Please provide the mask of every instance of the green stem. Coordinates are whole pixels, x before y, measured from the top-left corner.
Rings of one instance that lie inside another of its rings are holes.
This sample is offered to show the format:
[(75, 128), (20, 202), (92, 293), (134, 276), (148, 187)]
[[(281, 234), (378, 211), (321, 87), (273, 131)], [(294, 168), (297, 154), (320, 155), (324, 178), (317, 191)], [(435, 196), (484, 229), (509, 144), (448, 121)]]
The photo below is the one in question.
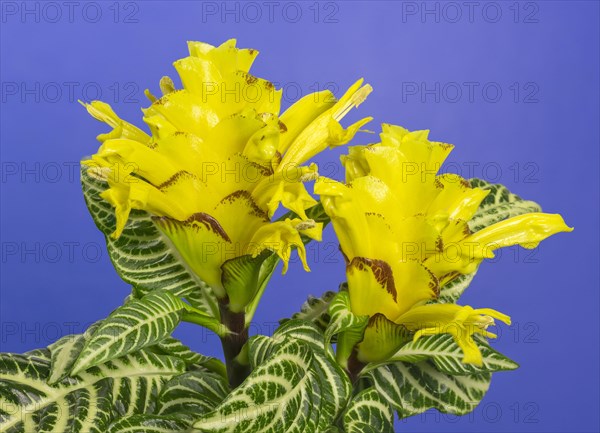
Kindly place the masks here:
[(352, 351), (349, 358), (348, 358), (346, 371), (352, 383), (352, 384), (356, 384), (359, 378), (361, 372), (366, 365), (366, 364), (357, 359), (357, 351), (356, 346)]
[(237, 387), (247, 378), (250, 373), (250, 366), (239, 362), (238, 356), (241, 352), (248, 339), (248, 329), (245, 323), (245, 312), (236, 313), (230, 310), (228, 301), (220, 302), (219, 303), (221, 318), (221, 322), (229, 329), (230, 333), (221, 337), (221, 341), (223, 349), (229, 383), (232, 389)]

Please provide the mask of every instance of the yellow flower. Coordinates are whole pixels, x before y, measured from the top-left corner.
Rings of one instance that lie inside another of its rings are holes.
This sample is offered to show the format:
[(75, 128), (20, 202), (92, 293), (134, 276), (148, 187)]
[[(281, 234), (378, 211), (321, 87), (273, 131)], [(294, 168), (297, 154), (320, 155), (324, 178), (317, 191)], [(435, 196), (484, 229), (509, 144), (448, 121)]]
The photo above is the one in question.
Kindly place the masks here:
[[(494, 249), (518, 244), (530, 249), (547, 237), (558, 232), (571, 230), (558, 214), (532, 213), (510, 218), (471, 234), (468, 223), (489, 191), (472, 187), (465, 179), (453, 174), (438, 174), (440, 167), (454, 146), (428, 140), (428, 131), (409, 131), (398, 126), (384, 125), (380, 144), (350, 147), (348, 155), (341, 157), (346, 171), (346, 184), (320, 177), (315, 186), (315, 193), (319, 194), (325, 210), (331, 219), (347, 263), (347, 277), (351, 309), (355, 315), (375, 317), (382, 314), (388, 320), (408, 330), (415, 340), (427, 334), (451, 333), (464, 352), (464, 362), (481, 364), (481, 355), (472, 339), (472, 333), (494, 336), (484, 330), (496, 319), (509, 323), (509, 317), (490, 309), (474, 309), (453, 304), (431, 304), (439, 295), (440, 287), (457, 276), (475, 271), (483, 259), (493, 257)], [(374, 350), (374, 345), (363, 341), (363, 350), (359, 347), (358, 359), (364, 362), (379, 361), (395, 348)], [(365, 338), (373, 333), (366, 331)]]
[[(292, 247), (296, 247), (306, 270), (305, 250), (300, 235), (321, 239), (321, 225), (307, 218), (305, 210), (317, 203), (305, 189), (303, 182), (318, 177), (316, 164), (301, 165), (326, 148), (347, 143), (370, 118), (365, 118), (344, 129), (339, 122), (351, 108), (359, 105), (372, 89), (359, 80), (337, 101), (329, 91), (307, 95), (280, 115), (281, 90), (276, 90), (273, 84), (250, 74), (249, 69), (257, 54), (256, 50), (236, 48), (234, 39), (216, 47), (198, 42), (189, 42), (190, 55), (173, 63), (184, 87), (178, 91), (167, 76), (159, 83), (164, 96), (157, 98), (145, 91), (152, 104), (143, 111), (143, 119), (151, 131), (151, 136), (118, 117), (107, 104), (95, 101), (85, 106), (91, 115), (113, 127), (112, 132), (98, 136), (102, 144), (96, 154), (83, 162), (94, 176), (107, 181), (109, 187), (101, 196), (115, 208), (116, 228), (112, 236), (117, 239), (125, 228), (132, 208), (151, 213), (154, 222), (174, 245), (190, 268), (222, 298), (226, 296), (221, 267), (227, 260), (246, 255), (255, 257), (265, 250), (275, 251), (283, 261), (285, 272)], [(280, 204), (295, 213), (299, 218), (271, 221)]]

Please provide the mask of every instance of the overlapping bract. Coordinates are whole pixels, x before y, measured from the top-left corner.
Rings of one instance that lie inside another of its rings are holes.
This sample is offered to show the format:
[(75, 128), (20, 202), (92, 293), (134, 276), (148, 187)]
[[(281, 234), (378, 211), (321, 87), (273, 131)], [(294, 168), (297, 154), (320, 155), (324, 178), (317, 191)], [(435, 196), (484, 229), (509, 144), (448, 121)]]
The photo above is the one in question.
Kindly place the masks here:
[[(144, 210), (154, 216), (154, 222), (172, 242), (191, 269), (210, 286), (218, 297), (225, 297), (221, 267), (227, 260), (246, 255), (256, 256), (266, 249), (276, 252), (287, 267), (292, 247), (296, 247), (306, 269), (305, 251), (300, 235), (321, 239), (321, 225), (307, 218), (305, 210), (317, 203), (302, 185), (304, 181), (317, 178), (316, 164), (301, 165), (326, 148), (347, 143), (370, 118), (365, 118), (344, 129), (339, 122), (349, 110), (363, 101), (372, 88), (358, 80), (338, 102), (329, 91), (307, 95), (280, 115), (281, 91), (268, 81), (255, 77), (248, 72), (257, 54), (256, 50), (236, 48), (234, 39), (217, 47), (197, 42), (189, 42), (190, 56), (174, 62), (184, 88), (177, 91), (171, 79), (165, 77), (161, 81), (162, 98), (157, 98), (147, 92), (152, 104), (144, 111), (144, 121), (151, 129), (151, 136), (118, 117), (107, 104), (96, 101), (86, 106), (91, 115), (113, 127), (112, 132), (98, 136), (102, 144), (97, 153), (83, 163), (92, 168), (91, 174), (108, 182), (109, 187), (101, 196), (115, 208), (116, 229), (112, 236), (119, 237), (132, 209)], [(280, 204), (299, 216), (281, 221), (271, 221)]]
[[(455, 174), (437, 174), (453, 145), (428, 141), (428, 131), (409, 131), (398, 126), (384, 125), (380, 143), (364, 146), (351, 147), (348, 155), (341, 157), (346, 170), (346, 185), (323, 177), (318, 180), (315, 189), (331, 219), (347, 262), (347, 274), (351, 307), (354, 314), (371, 316), (370, 327), (386, 327), (385, 323), (390, 321), (402, 327), (411, 338), (442, 333), (451, 333), (464, 352), (464, 363), (481, 364), (481, 355), (471, 336), (476, 333), (494, 337), (486, 330), (496, 319), (509, 323), (509, 317), (491, 309), (475, 309), (454, 304), (430, 304), (438, 297), (441, 286), (459, 275), (474, 272), (483, 259), (494, 257), (493, 249), (518, 244), (530, 249), (550, 235), (563, 231), (570, 231), (559, 214), (529, 213), (505, 220), (474, 233), (469, 230), (468, 224), (488, 192), (471, 186), (468, 181)], [(375, 352), (367, 340), (358, 346), (358, 358), (364, 362), (379, 362), (399, 348), (393, 346), (408, 341), (400, 337), (388, 339), (390, 345)], [(376, 336), (384, 329), (366, 329), (365, 339)], [(383, 314), (385, 321), (378, 319)]]

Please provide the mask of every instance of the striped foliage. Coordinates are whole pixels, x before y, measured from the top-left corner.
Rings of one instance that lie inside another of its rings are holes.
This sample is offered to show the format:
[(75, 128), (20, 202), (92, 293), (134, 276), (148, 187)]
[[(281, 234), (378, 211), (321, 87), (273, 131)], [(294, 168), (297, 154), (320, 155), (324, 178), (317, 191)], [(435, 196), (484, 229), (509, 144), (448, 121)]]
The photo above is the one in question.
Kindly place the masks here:
[(335, 337), (337, 342), (336, 351), (336, 356), (338, 361), (342, 366), (347, 367), (347, 361), (355, 345), (362, 341), (365, 329), (368, 323), (368, 316), (357, 316), (351, 311), (349, 295), (347, 291), (340, 291), (335, 296), (331, 302), (329, 308), (330, 321), (325, 331), (325, 344), (326, 350), (330, 350), (330, 343)]
[(175, 377), (166, 383), (158, 399), (157, 415), (168, 416), (184, 419), (190, 423), (202, 415), (211, 411), (222, 402), (229, 392), (229, 387), (226, 378), (219, 375), (205, 371), (190, 371)]
[(4, 353), (0, 355), (0, 431), (8, 433), (51, 432), (56, 433), (75, 432), (105, 433), (110, 423), (114, 418), (140, 413), (151, 412), (155, 410), (158, 395), (165, 381), (178, 374), (183, 373), (186, 364), (174, 357), (162, 356), (146, 351), (139, 351), (134, 354), (114, 360), (100, 366), (93, 367), (74, 377), (66, 378), (52, 385), (48, 384), (50, 373), (50, 360), (38, 357)]
[(472, 411), (484, 396), (489, 386), (491, 378), (491, 373), (484, 373), (473, 375), (465, 375), (453, 376), (439, 371), (430, 360), (417, 363), (396, 362), (379, 367), (367, 373), (377, 390), (382, 396), (397, 412), (399, 417), (403, 418), (424, 412), (430, 408), (434, 408), (442, 412), (463, 415)]
[(438, 303), (456, 303), (458, 300), (469, 286), (473, 280), (475, 276), (477, 271), (468, 274), (460, 275), (442, 286), (440, 289), (440, 294), (438, 298), (433, 302)]
[(452, 336), (448, 334), (440, 334), (436, 335), (423, 337), (418, 340), (404, 345), (389, 361), (398, 361), (416, 363), (429, 359), (433, 362), (439, 371), (451, 375), (480, 374), (490, 372), (513, 370), (518, 368), (518, 364), (500, 353), (493, 349), (485, 339), (474, 335), (474, 339), (482, 354), (483, 360), (483, 366), (478, 366), (471, 364), (465, 364), (462, 362), (463, 352), (458, 345)]
[(327, 327), (330, 320), (330, 316), (328, 310), (330, 304), (337, 292), (328, 291), (319, 297), (309, 296), (302, 306), (300, 311), (294, 314), (290, 319), (286, 318), (279, 321), (283, 324), (290, 320), (296, 319), (308, 321), (314, 323), (320, 330), (324, 331)]
[(121, 236), (116, 240), (110, 237), (116, 226), (116, 220), (112, 206), (101, 198), (100, 194), (107, 188), (107, 183), (90, 176), (87, 168), (82, 166), (81, 173), (82, 188), (87, 206), (98, 228), (105, 234), (109, 255), (114, 266), (122, 279), (133, 286), (135, 297), (141, 297), (150, 292), (158, 289), (170, 292), (176, 296), (186, 298), (195, 307), (215, 317), (219, 317), (216, 299), (209, 288), (187, 265), (171, 242), (156, 226), (147, 212), (132, 209), (126, 226)]
[(89, 327), (84, 334), (68, 335), (63, 337), (48, 347), (51, 355), (51, 368), (50, 375), (48, 379), (48, 384), (54, 384), (69, 376), (75, 363), (84, 347), (100, 324), (100, 321)]
[(179, 299), (168, 292), (160, 291), (154, 291), (138, 300), (133, 300), (118, 308), (102, 322), (85, 343), (73, 365), (72, 374), (76, 374), (91, 367), (155, 344), (171, 334), (180, 321), (182, 312), (185, 308), (185, 304)]
[(393, 411), (391, 407), (381, 394), (374, 388), (367, 388), (356, 395), (349, 404), (344, 414), (343, 419), (344, 431), (347, 433), (394, 433), (393, 422)]
[(213, 372), (225, 377), (226, 373), (225, 365), (218, 359), (200, 354), (195, 352), (190, 349), (179, 340), (173, 337), (166, 337), (155, 345), (150, 348), (149, 349), (157, 353), (178, 357), (189, 367), (199, 367)]
[(517, 195), (512, 193), (504, 186), (500, 184), (492, 184), (480, 179), (473, 178), (469, 180), (471, 186), (491, 191), (488, 195), (481, 203), (478, 210), (474, 216), (469, 222), (469, 228), (474, 232), (511, 217), (533, 212), (540, 212), (541, 208), (538, 204), (532, 201), (524, 200)]
[(295, 431), (317, 432), (328, 431), (344, 407), (350, 395), (351, 389), (349, 380), (337, 364), (323, 349), (323, 336), (315, 325), (308, 322), (294, 321), (271, 337), (254, 337), (250, 342), (249, 357), (257, 366), (245, 382), (231, 393), (215, 410), (201, 418), (194, 424), (194, 428), (202, 432), (247, 432), (260, 433), (265, 432), (282, 433)]
[(189, 431), (189, 423), (176, 417), (168, 417), (153, 415), (138, 414), (120, 418), (111, 424), (106, 433), (168, 433), (185, 432)]

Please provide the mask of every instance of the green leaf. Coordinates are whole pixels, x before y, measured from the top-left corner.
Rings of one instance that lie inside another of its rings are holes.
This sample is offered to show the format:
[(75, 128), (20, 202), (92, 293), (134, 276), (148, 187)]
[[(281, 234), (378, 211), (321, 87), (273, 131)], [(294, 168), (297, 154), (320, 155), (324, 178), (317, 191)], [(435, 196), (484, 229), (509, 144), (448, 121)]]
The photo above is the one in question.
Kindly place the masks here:
[(191, 350), (179, 340), (173, 337), (166, 337), (150, 349), (158, 353), (177, 357), (183, 360), (188, 367), (193, 366), (199, 366), (225, 377), (226, 373), (225, 365), (219, 359), (203, 355), (195, 352)]
[(480, 374), (490, 372), (513, 370), (519, 367), (517, 363), (493, 349), (484, 338), (474, 337), (475, 342), (481, 351), (483, 359), (483, 366), (462, 363), (464, 354), (452, 336), (448, 334), (439, 334), (432, 336), (425, 336), (415, 342), (411, 342), (405, 345), (385, 363), (399, 361), (417, 363), (431, 359), (439, 371), (451, 375)]
[(87, 206), (98, 228), (105, 234), (109, 256), (116, 270), (122, 279), (134, 287), (134, 296), (139, 298), (154, 290), (168, 291), (176, 296), (188, 299), (193, 306), (218, 319), (219, 314), (216, 298), (210, 289), (189, 267), (167, 237), (156, 226), (147, 212), (136, 210), (131, 211), (129, 220), (121, 236), (116, 240), (109, 236), (114, 232), (116, 225), (114, 210), (111, 205), (100, 197), (101, 193), (107, 189), (107, 183), (90, 176), (86, 167), (82, 165), (81, 172), (82, 187)]
[(394, 433), (393, 418), (393, 410), (383, 396), (374, 388), (368, 388), (358, 393), (351, 401), (343, 417), (344, 428), (346, 433)]
[(314, 431), (314, 421), (312, 417), (316, 408), (312, 398), (312, 389), (309, 372), (312, 361), (312, 353), (309, 346), (300, 342), (288, 341), (275, 351), (271, 359), (258, 367), (241, 386), (236, 389), (211, 413), (203, 417), (194, 424), (194, 428), (204, 432), (285, 432), (294, 425), (299, 430)]
[(161, 356), (148, 352), (141, 351), (131, 355), (116, 359), (100, 366), (94, 367), (74, 377), (66, 378), (53, 385), (47, 383), (50, 373), (50, 360), (9, 353), (0, 353), (0, 431), (8, 433), (27, 432), (44, 432), (63, 433), (67, 431), (78, 432), (105, 433), (113, 417), (154, 410), (157, 396), (164, 382), (173, 376), (182, 373), (185, 367), (182, 361), (173, 357)]
[(460, 297), (471, 283), (475, 276), (477, 271), (468, 274), (460, 275), (456, 277), (447, 283), (443, 285), (440, 289), (440, 293), (439, 297), (434, 303), (456, 303)]
[(51, 354), (51, 371), (48, 380), (48, 384), (54, 384), (69, 376), (75, 363), (86, 343), (101, 323), (97, 322), (89, 327), (84, 334), (72, 335), (68, 335), (63, 337), (48, 347)]
[(138, 300), (133, 300), (118, 308), (105, 319), (85, 344), (73, 366), (72, 374), (76, 374), (88, 368), (155, 344), (171, 334), (180, 321), (182, 311), (187, 305), (169, 292), (155, 291)]
[(325, 345), (329, 350), (329, 344), (333, 337), (337, 334), (337, 357), (338, 361), (343, 367), (347, 367), (347, 361), (355, 345), (361, 341), (363, 337), (365, 328), (368, 323), (368, 316), (357, 316), (351, 311), (349, 294), (345, 291), (338, 292), (330, 304), (329, 311), (331, 318), (330, 322), (325, 332)]
[(282, 339), (282, 337), (288, 337), (308, 343), (315, 351), (324, 351), (324, 336), (322, 331), (317, 326), (317, 325), (311, 322), (299, 319), (292, 319), (277, 328), (273, 335), (273, 340), (277, 341)]
[(471, 186), (491, 191), (487, 197), (483, 200), (474, 216), (468, 223), (471, 231), (475, 232), (508, 218), (531, 212), (540, 212), (541, 208), (538, 204), (532, 201), (524, 200), (517, 195), (512, 193), (504, 186), (500, 184), (492, 184), (480, 179), (473, 178), (469, 180)]
[(323, 406), (322, 411), (328, 416), (335, 418), (340, 408), (344, 407), (349, 396), (352, 390), (351, 384), (346, 374), (341, 367), (332, 357), (330, 351), (324, 350), (324, 336), (321, 330), (314, 323), (296, 319), (288, 322), (278, 328), (274, 333), (273, 340), (278, 341), (289, 339), (296, 341), (301, 341), (310, 345), (313, 352), (313, 360), (311, 373), (313, 373), (321, 384), (323, 398), (329, 403)]
[(319, 297), (309, 296), (307, 300), (301, 307), (301, 311), (294, 314), (290, 319), (286, 318), (279, 321), (283, 324), (290, 320), (298, 319), (308, 321), (314, 323), (323, 331), (327, 328), (330, 320), (330, 316), (328, 310), (331, 302), (336, 294), (336, 292), (328, 291)]
[(169, 417), (139, 414), (121, 418), (110, 426), (107, 433), (167, 433), (184, 432), (189, 431), (189, 423), (183, 420), (173, 417)]
[(247, 344), (249, 349), (248, 352), (248, 361), (253, 371), (255, 369), (271, 356), (272, 352), (276, 346), (276, 342), (272, 338), (262, 335), (257, 335), (250, 338)]
[(307, 322), (297, 321), (289, 324), (283, 329), (276, 332), (273, 338), (261, 336), (252, 338), (249, 343), (250, 362), (262, 361), (243, 384), (232, 392), (214, 411), (206, 415), (194, 424), (194, 428), (204, 432), (246, 432), (261, 433), (265, 432), (282, 433), (296, 431), (316, 432), (327, 431), (344, 407), (350, 395), (351, 388), (348, 378), (332, 358), (325, 353), (322, 343), (324, 338), (316, 326)]
[(492, 348), (486, 340), (478, 336), (474, 336), (475, 343), (481, 352), (483, 359), (483, 365), (464, 364), (462, 360), (464, 355), (462, 350), (450, 334), (439, 334), (438, 335), (426, 336), (406, 344), (385, 362), (370, 365), (365, 368), (365, 372), (375, 369), (382, 365), (398, 361), (414, 363), (419, 363), (428, 359), (432, 361), (440, 372), (452, 375), (478, 374), (519, 369), (519, 364)]
[(190, 424), (201, 415), (212, 411), (217, 405), (223, 401), (229, 392), (228, 381), (221, 376), (203, 371), (191, 371), (175, 377), (166, 383), (158, 399), (158, 408), (157, 413), (162, 416), (170, 416), (187, 420)]
[(41, 348), (39, 349), (35, 349), (28, 352), (24, 353), (24, 356), (34, 358), (38, 358), (44, 360), (50, 360), (51, 358), (51, 353), (49, 349), (47, 348)]
[(474, 375), (451, 376), (439, 371), (429, 360), (418, 363), (411, 363), (397, 362), (376, 368), (367, 374), (372, 379), (374, 386), (383, 397), (397, 412), (400, 418), (406, 417), (421, 413), (431, 408), (435, 408), (442, 412), (463, 415), (472, 411), (483, 397), (489, 387), (492, 373), (485, 373)]

